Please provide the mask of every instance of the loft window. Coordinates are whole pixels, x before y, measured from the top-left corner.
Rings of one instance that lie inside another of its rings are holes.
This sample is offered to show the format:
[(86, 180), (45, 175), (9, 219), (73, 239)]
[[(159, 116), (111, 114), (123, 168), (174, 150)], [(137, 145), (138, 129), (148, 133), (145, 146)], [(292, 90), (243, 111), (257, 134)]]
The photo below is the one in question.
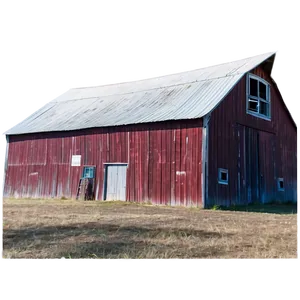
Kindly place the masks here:
[(259, 77), (252, 74), (248, 74), (247, 85), (247, 113), (261, 118), (270, 120), (271, 117), (270, 112), (270, 86), (266, 81)]
[(284, 182), (283, 178), (278, 178), (278, 191), (284, 191)]
[(218, 180), (219, 184), (223, 184), (227, 185), (228, 183), (228, 170), (226, 169), (219, 168), (218, 171)]

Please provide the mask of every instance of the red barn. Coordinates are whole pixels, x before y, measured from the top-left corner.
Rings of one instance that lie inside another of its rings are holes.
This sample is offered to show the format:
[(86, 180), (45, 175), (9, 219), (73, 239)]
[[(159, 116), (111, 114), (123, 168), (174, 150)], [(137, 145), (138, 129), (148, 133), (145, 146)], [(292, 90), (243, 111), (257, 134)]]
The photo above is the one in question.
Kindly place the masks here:
[(49, 103), (6, 133), (7, 139), (7, 153), (5, 167), (4, 197), (25, 198), (71, 198), (82, 197), (86, 199), (149, 202), (156, 204), (207, 207), (214, 205), (237, 205), (241, 204), (297, 201), (297, 189), (296, 151), (297, 128), (271, 75), (275, 52), (224, 64), (182, 73), (139, 81), (102, 86), (72, 89)]

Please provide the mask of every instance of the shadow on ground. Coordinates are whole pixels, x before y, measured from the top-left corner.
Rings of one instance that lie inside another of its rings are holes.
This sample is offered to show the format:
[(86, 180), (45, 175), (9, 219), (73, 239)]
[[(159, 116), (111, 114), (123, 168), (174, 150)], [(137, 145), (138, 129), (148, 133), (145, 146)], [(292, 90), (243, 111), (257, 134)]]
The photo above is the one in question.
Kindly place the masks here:
[[(205, 247), (203, 242), (216, 238), (220, 238), (231, 235), (230, 233), (223, 234), (215, 232), (185, 228), (175, 228), (165, 227), (155, 228), (139, 226), (120, 226), (113, 224), (102, 224), (95, 222), (91, 222), (84, 224), (74, 224), (63, 226), (52, 226), (37, 228), (13, 229), (6, 229), (3, 233), (3, 250), (8, 251), (18, 249), (21, 256), (22, 251), (43, 252), (40, 257), (59, 258), (63, 256), (68, 258), (165, 258), (202, 257), (219, 256), (223, 251), (222, 247), (216, 247), (207, 243)], [(184, 241), (195, 241), (197, 238), (197, 242), (191, 243), (188, 250)], [(55, 248), (59, 243), (59, 247)]]
[(278, 214), (297, 214), (297, 204), (273, 204), (255, 205), (251, 205), (251, 204), (247, 206), (241, 206), (221, 207), (217, 208), (221, 210), (232, 211), (236, 211), (255, 212), (267, 213)]

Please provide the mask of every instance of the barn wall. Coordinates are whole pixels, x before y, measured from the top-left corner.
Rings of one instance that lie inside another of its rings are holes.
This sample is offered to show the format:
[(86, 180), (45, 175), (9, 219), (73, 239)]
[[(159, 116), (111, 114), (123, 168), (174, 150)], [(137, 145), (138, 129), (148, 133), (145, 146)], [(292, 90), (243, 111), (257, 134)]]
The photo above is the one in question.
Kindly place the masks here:
[[(4, 192), (4, 197), (62, 198), (60, 197), (75, 198), (79, 179), (81, 175), (83, 165), (96, 165), (96, 199), (103, 199), (104, 163), (128, 163), (126, 199), (130, 201), (149, 201), (156, 204), (163, 204), (193, 206), (202, 206), (202, 198), (201, 178), (202, 170), (202, 120), (166, 122), (84, 130), (68, 132), (45, 133), (10, 136), (7, 171)], [(71, 155), (82, 155), (80, 167), (71, 166)]]
[[(257, 151), (266, 153), (260, 153), (260, 157), (265, 161), (264, 180), (262, 184), (266, 185), (267, 195), (263, 195), (262, 202), (279, 201), (296, 201), (297, 197), (297, 165), (296, 161), (297, 145), (297, 131), (288, 114), (276, 85), (270, 77), (262, 68), (258, 67), (251, 72), (265, 79), (271, 86), (271, 121), (261, 119), (246, 113), (246, 76), (244, 76), (228, 95), (220, 105), (212, 112), (209, 127), (209, 164), (208, 205), (216, 204), (221, 205), (248, 204), (247, 198), (249, 191), (245, 192), (244, 188), (238, 189), (242, 186), (246, 176), (252, 176), (255, 171), (253, 168), (252, 174), (247, 174), (242, 171), (239, 179), (238, 174), (245, 164), (247, 158), (242, 155), (246, 153), (242, 142), (246, 134), (249, 143), (255, 144), (255, 133), (259, 134), (261, 149)], [(228, 169), (229, 173), (229, 184), (225, 185), (219, 184), (217, 177), (218, 168)], [(278, 191), (277, 186), (277, 178), (284, 178), (285, 191)], [(241, 156), (239, 162), (239, 150)], [(252, 190), (250, 193), (257, 192)], [(254, 145), (251, 149), (254, 151)]]

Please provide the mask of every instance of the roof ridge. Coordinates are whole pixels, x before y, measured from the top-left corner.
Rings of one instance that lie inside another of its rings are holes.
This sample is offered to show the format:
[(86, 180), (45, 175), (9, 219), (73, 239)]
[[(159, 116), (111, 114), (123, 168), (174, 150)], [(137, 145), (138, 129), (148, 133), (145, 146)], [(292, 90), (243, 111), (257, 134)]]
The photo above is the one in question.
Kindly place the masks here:
[[(205, 79), (198, 79), (184, 82), (184, 83), (165, 85), (159, 87), (155, 87), (134, 91), (135, 93), (148, 91), (177, 86), (188, 84), (192, 84), (197, 82), (201, 82), (210, 80), (214, 80), (231, 76), (236, 76), (244, 72), (237, 72), (233, 74), (227, 74), (224, 76), (218, 76), (213, 78)], [(190, 71), (183, 73), (185, 74), (199, 71), (203, 69), (223, 65), (234, 62), (238, 61), (242, 61), (250, 58), (262, 55), (267, 53), (268, 51), (261, 52), (255, 53), (250, 55), (244, 56), (226, 61), (220, 62), (213, 64), (206, 65), (200, 68)], [(99, 91), (104, 88), (109, 86), (112, 87), (112, 86), (117, 87), (124, 84), (132, 84), (137, 82), (141, 82), (158, 80), (163, 77), (164, 78), (173, 76), (175, 77), (184, 72), (174, 72), (174, 73), (163, 75), (165, 76), (153, 77), (151, 78), (133, 81), (127, 81), (109, 85), (105, 85), (98, 87)], [(96, 99), (109, 97), (115, 95), (127, 95), (133, 93), (133, 92), (126, 92), (114, 93), (112, 90), (111, 93), (100, 96), (92, 96), (94, 97), (85, 96), (76, 99), (72, 98), (61, 101), (64, 102), (73, 101), (77, 101), (89, 99)], [(57, 100), (53, 99), (47, 102), (53, 103), (62, 102)], [(269, 51), (270, 55), (278, 53), (278, 51)]]
[[(268, 52), (271, 54), (275, 54), (279, 52), (278, 50), (267, 50), (269, 51), (264, 51), (258, 52), (243, 56), (237, 57), (239, 58), (234, 58), (220, 62), (216, 62), (212, 64), (207, 64), (203, 66), (193, 70), (187, 71), (189, 72), (193, 72), (207, 68), (223, 65), (237, 61), (239, 61), (250, 58), (265, 54)], [(177, 72), (173, 72), (170, 74), (166, 74), (165, 76), (177, 75), (181, 73), (181, 71), (175, 71)]]
[[(220, 62), (216, 62), (212, 64), (206, 64), (198, 68), (192, 69), (194, 70), (172, 72), (172, 73), (167, 72), (163, 75), (159, 75), (155, 77), (151, 77), (142, 79), (130, 80), (125, 80), (113, 83), (110, 83), (104, 84), (100, 86), (90, 88), (101, 88), (109, 86), (115, 86), (128, 83), (142, 82), (147, 81), (153, 80), (164, 77), (172, 76), (184, 73), (194, 72), (207, 68), (215, 67), (216, 66), (223, 65), (237, 61), (241, 61), (242, 60), (247, 59), (261, 55), (265, 54), (268, 52), (275, 54), (280, 52), (277, 50), (273, 50), (269, 49), (269, 50), (257, 52), (248, 55), (240, 56), (240, 57), (227, 60)], [(78, 89), (80, 88), (76, 89), (74, 90), (80, 90)]]

